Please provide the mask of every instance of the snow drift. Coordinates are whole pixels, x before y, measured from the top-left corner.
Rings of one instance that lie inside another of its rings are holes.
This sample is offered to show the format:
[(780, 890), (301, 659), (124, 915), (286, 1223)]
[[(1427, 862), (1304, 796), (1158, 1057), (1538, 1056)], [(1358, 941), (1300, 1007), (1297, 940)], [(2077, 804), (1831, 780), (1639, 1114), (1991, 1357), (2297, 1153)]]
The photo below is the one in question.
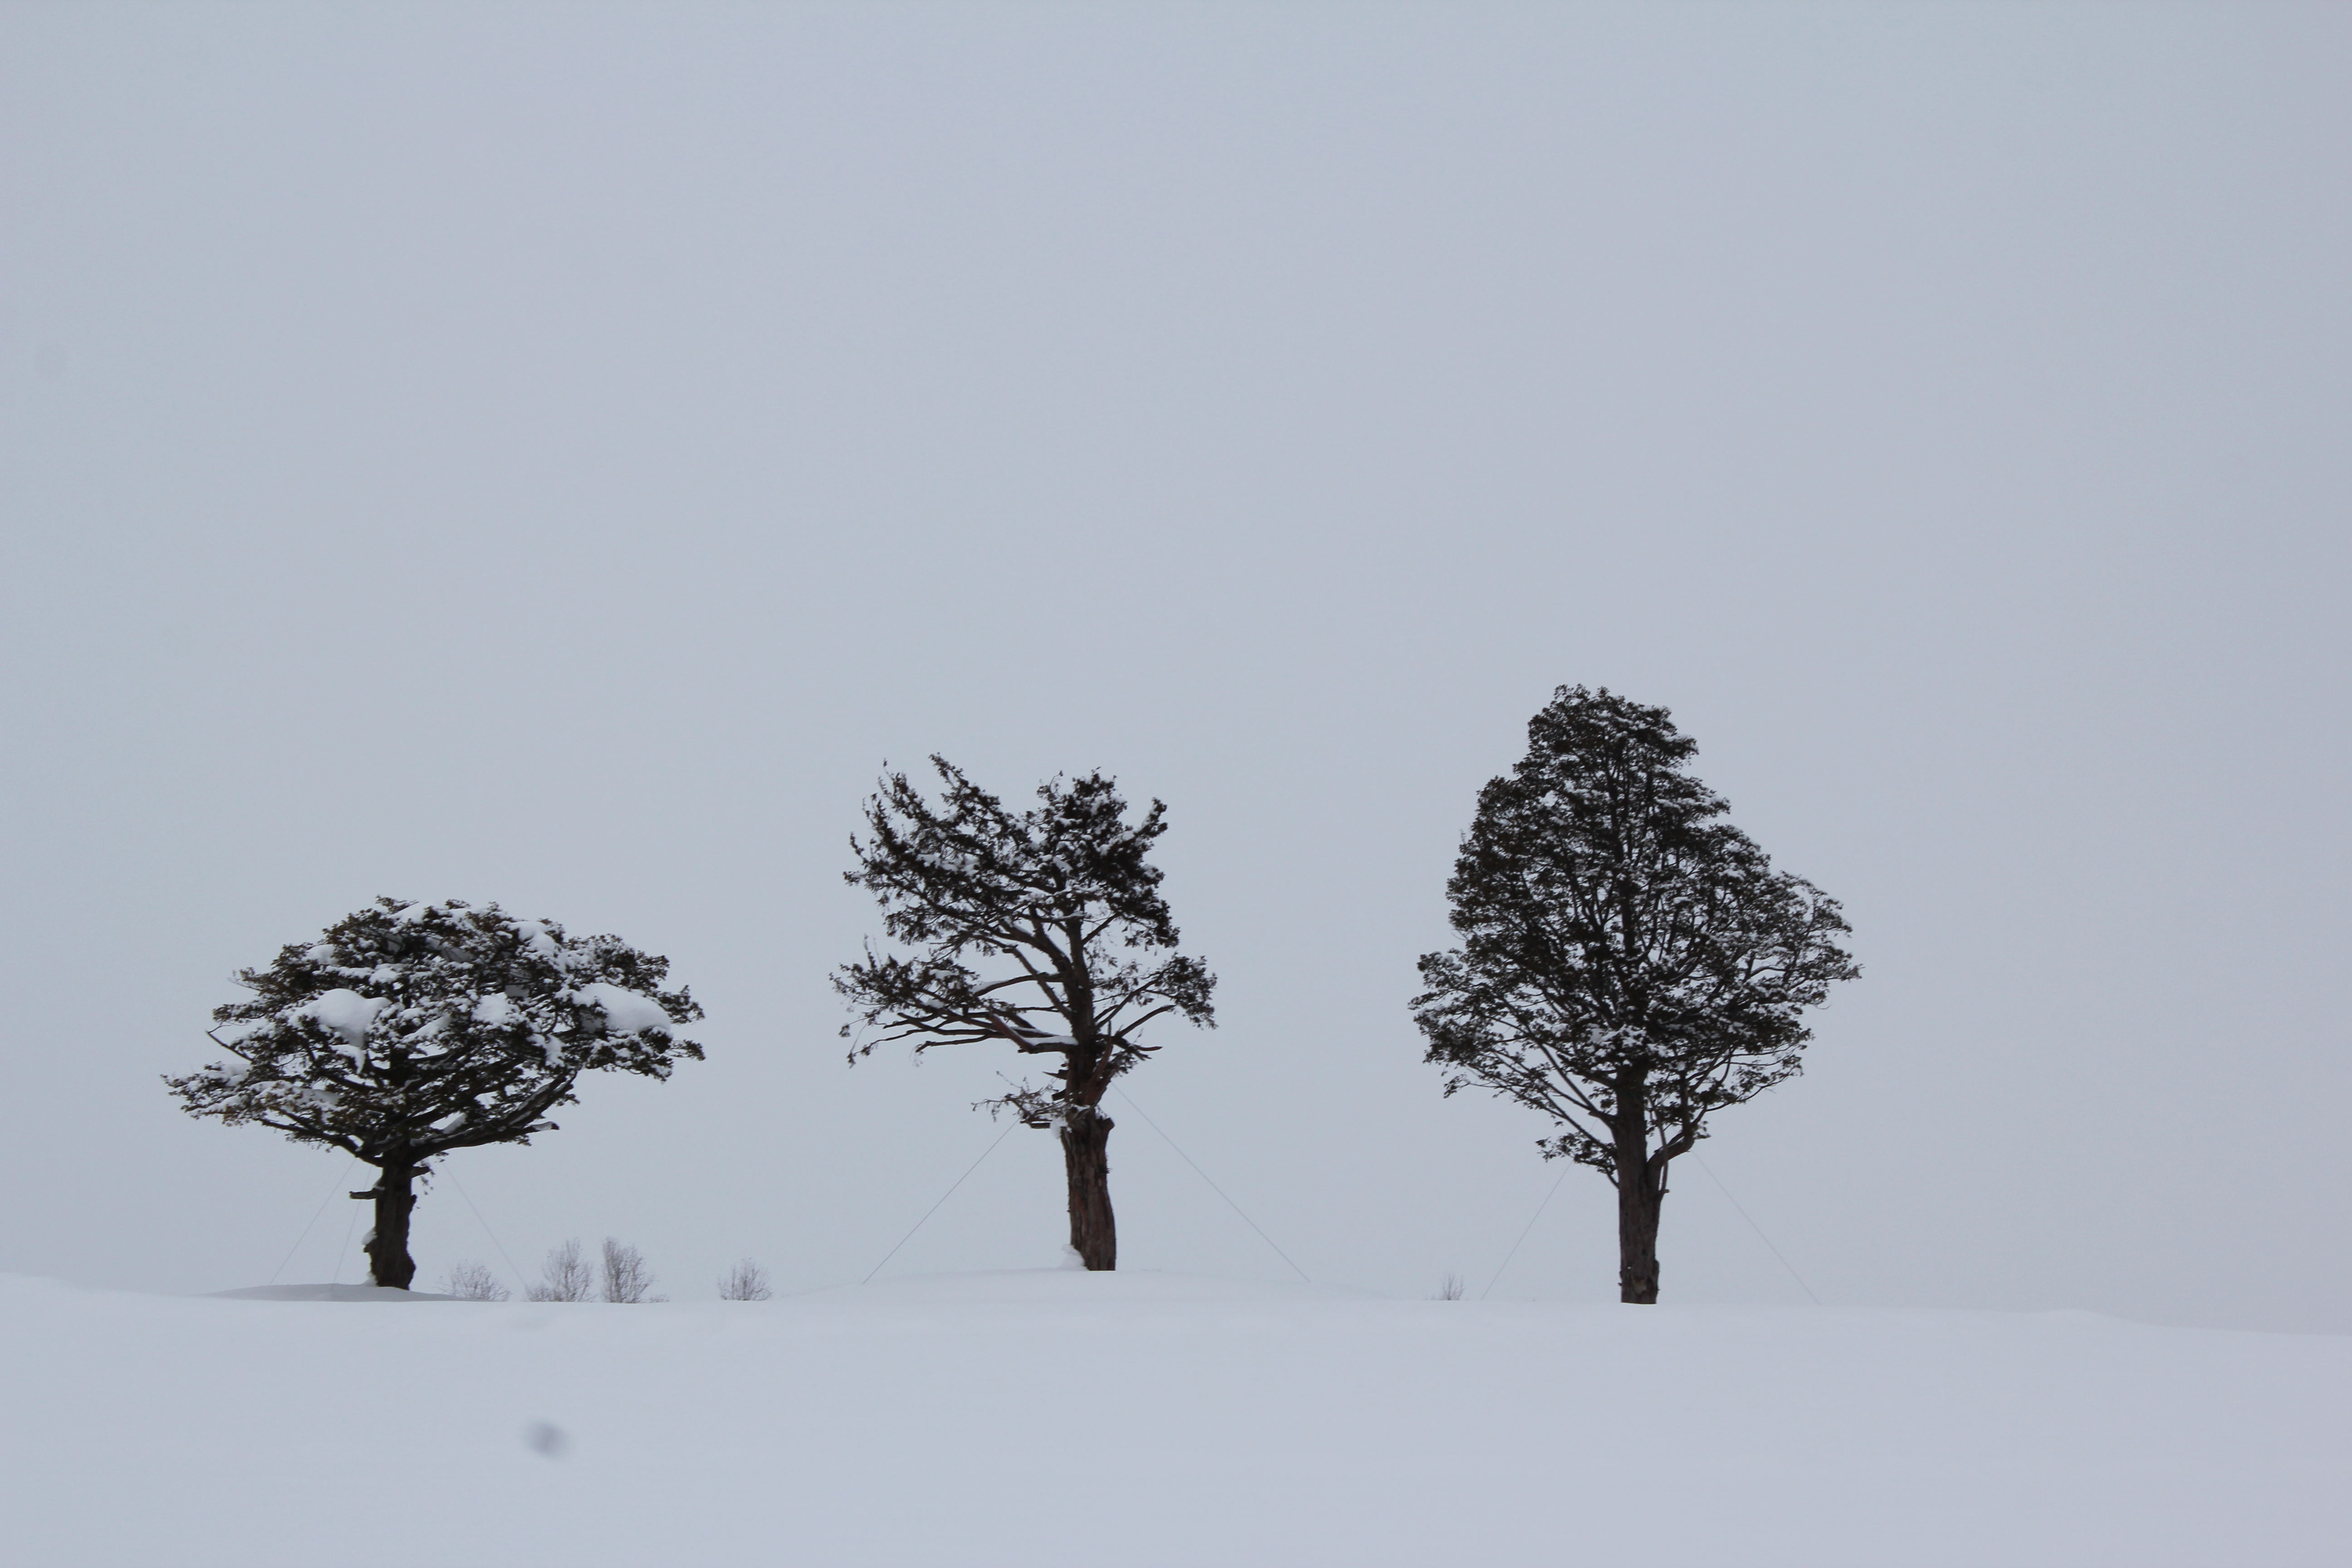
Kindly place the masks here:
[(347, 1300), (159, 1299), (0, 1278), (7, 1446), (0, 1485), (8, 1561), (206, 1564), (767, 1561), (837, 1564), (1396, 1564), (1639, 1562), (1647, 1564), (2312, 1564), (2336, 1562), (2352, 1532), (2352, 1339), (2159, 1329), (2092, 1316), (1412, 1301), (1183, 1277), (1045, 1271), (898, 1280), (777, 1300), (632, 1307), (431, 1301), (426, 1311), (349, 1311)]

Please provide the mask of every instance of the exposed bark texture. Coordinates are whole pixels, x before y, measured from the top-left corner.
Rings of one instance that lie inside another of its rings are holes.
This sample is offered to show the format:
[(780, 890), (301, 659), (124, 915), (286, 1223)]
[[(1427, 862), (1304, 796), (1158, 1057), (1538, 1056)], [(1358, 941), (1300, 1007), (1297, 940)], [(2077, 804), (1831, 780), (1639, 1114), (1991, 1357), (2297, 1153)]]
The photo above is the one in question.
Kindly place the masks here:
[(1116, 1223), (1109, 1194), (1107, 1143), (1114, 1121), (1093, 1108), (1074, 1108), (1059, 1130), (1066, 1164), (1070, 1226), (1069, 1244), (1088, 1270), (1111, 1270), (1116, 1268), (1117, 1247)]
[(1657, 1242), (1664, 1189), (1665, 1163), (1645, 1156), (1642, 1135), (1637, 1129), (1629, 1147), (1621, 1151), (1616, 1177), (1619, 1229), (1621, 1303), (1654, 1305), (1658, 1299), (1660, 1279)]
[(412, 1182), (418, 1173), (410, 1165), (407, 1152), (404, 1151), (386, 1163), (374, 1187), (354, 1196), (373, 1199), (374, 1226), (366, 1249), (370, 1261), (373, 1284), (382, 1287), (408, 1290), (417, 1270), (408, 1249), (411, 1216), (417, 1201)]

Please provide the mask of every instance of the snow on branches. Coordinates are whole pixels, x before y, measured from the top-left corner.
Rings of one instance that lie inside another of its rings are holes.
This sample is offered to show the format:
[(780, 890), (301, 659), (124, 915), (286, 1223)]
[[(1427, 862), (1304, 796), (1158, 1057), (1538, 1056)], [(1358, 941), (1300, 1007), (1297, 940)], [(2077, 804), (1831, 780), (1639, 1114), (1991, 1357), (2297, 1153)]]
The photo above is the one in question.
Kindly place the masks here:
[(1213, 1026), (1213, 976), (1201, 960), (1174, 952), (1180, 936), (1146, 853), (1166, 827), (1160, 801), (1131, 825), (1114, 782), (1097, 773), (1074, 779), (1058, 776), (1037, 787), (1038, 805), (1015, 815), (942, 758), (931, 757), (942, 793), (936, 808), (904, 773), (889, 773), (865, 809), (869, 837), (851, 841), (858, 864), (845, 879), (877, 896), (888, 936), (915, 952), (911, 957), (866, 955), (835, 973), (835, 984), (872, 1033), (851, 1050), (852, 1061), (887, 1040), (912, 1039), (918, 1050), (957, 1042), (1000, 1040), (1024, 1053), (1062, 1056), (1055, 1089), (1019, 1089), (993, 1102), (1035, 1126), (1056, 1126), (1072, 1107), (1094, 1108), (1112, 1081), (1156, 1048), (1136, 1038), (1144, 1025), (1173, 1012), (1200, 1026)]
[(1798, 1073), (1811, 1032), (1802, 1016), (1859, 971), (1838, 942), (1849, 930), (1837, 902), (1802, 879), (1775, 870), (1760, 847), (1725, 819), (1728, 805), (1687, 771), (1696, 743), (1677, 731), (1667, 710), (1581, 687), (1563, 687), (1530, 722), (1528, 756), (1484, 788), (1447, 889), (1461, 947), (1421, 959), (1424, 992), (1411, 1004), (1448, 1095), (1476, 1085), (1553, 1117), (1559, 1130), (1542, 1148), (1602, 1172), (1618, 1190), (1621, 1300), (1653, 1304), (1658, 1298), (1657, 1232), (1671, 1161), (1695, 1149), (1715, 1110), (1744, 1101)]
[(1446, 1068), (1445, 1093), (1479, 1085), (1553, 1116), (1562, 1129), (1545, 1149), (1618, 1177), (1636, 1148), (1661, 1166), (1705, 1137), (1707, 1116), (1798, 1074), (1810, 1032), (1801, 1016), (1859, 971), (1836, 941), (1849, 931), (1837, 902), (1802, 879), (1775, 870), (1762, 849), (1725, 818), (1727, 803), (1685, 770), (1696, 748), (1664, 710), (1580, 687), (1563, 688), (1529, 725), (1530, 752), (1509, 773), (1486, 784), (1447, 889), (1463, 946), (1420, 961), (1425, 990), (1412, 1004), (1432, 1062)]
[(866, 956), (835, 971), (835, 985), (872, 1034), (852, 1045), (852, 1064), (887, 1040), (911, 1039), (917, 1051), (958, 1042), (1001, 1040), (1023, 1054), (1059, 1057), (1048, 1088), (1022, 1083), (982, 1105), (1058, 1134), (1066, 1156), (1072, 1248), (1089, 1270), (1116, 1268), (1116, 1226), (1108, 1185), (1107, 1141), (1114, 1122), (1099, 1107), (1111, 1083), (1159, 1047), (1139, 1042), (1139, 1030), (1172, 1012), (1201, 1026), (1212, 1026), (1214, 977), (1199, 959), (1175, 953), (1180, 937), (1146, 853), (1166, 826), (1159, 800), (1132, 826), (1114, 782), (1097, 772), (1074, 780), (1058, 776), (1037, 787), (1037, 805), (1016, 815), (936, 754), (930, 759), (943, 787), (937, 807), (902, 773), (888, 773), (864, 813), (870, 837), (850, 840), (858, 866), (845, 879), (877, 896), (887, 932), (912, 955)]
[(497, 1142), (526, 1142), (553, 1107), (575, 1101), (575, 1081), (588, 1070), (620, 1070), (666, 1079), (678, 1058), (701, 1059), (701, 1048), (677, 1030), (703, 1015), (686, 989), (660, 990), (668, 964), (610, 935), (572, 938), (554, 921), (517, 919), (498, 907), (381, 900), (329, 928), (316, 942), (285, 946), (270, 966), (236, 974), (253, 996), (215, 1008), (211, 1037), (232, 1058), (165, 1081), (189, 1114), (270, 1126), (294, 1140), (340, 1148), (369, 1163), (411, 1165), (447, 1150)]

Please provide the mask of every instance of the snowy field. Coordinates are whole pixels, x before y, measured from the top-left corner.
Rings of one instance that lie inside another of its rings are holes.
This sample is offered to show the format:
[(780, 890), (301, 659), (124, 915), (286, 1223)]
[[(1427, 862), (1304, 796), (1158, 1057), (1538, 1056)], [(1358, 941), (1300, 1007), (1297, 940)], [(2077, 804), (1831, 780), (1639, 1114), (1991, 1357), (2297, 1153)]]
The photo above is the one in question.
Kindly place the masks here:
[(0, 1556), (25, 1564), (562, 1563), (1265, 1564), (2326, 1564), (2352, 1551), (2352, 1339), (2159, 1329), (2088, 1315), (1431, 1302), (1162, 1275), (1041, 1271), (911, 1279), (765, 1302), (610, 1306), (156, 1298), (4, 1277), (6, 1432)]

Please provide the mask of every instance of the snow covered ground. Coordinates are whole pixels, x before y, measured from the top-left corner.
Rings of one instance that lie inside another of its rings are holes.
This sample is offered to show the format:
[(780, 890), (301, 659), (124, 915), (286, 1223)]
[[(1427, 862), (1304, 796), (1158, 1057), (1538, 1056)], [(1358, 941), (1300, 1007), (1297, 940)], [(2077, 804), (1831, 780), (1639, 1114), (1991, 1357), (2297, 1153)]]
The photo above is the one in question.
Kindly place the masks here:
[(911, 1279), (765, 1302), (598, 1306), (147, 1297), (0, 1277), (6, 1454), (0, 1463), (0, 1561), (24, 1564), (629, 1563), (704, 1561), (856, 1564), (2323, 1564), (2352, 1559), (2352, 1339), (2162, 1329), (2084, 1315), (1416, 1301), (1166, 1275), (1041, 1271)]

